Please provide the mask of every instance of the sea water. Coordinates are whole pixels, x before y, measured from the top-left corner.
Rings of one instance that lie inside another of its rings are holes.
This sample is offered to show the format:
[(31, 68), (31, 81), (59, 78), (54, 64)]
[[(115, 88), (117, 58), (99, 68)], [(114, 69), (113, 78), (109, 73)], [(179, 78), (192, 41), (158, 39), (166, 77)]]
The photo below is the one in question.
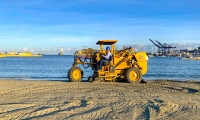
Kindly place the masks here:
[[(67, 75), (68, 71), (72, 66), (74, 61), (74, 56), (66, 55), (61, 56), (53, 55), (44, 55), (43, 57), (29, 58), (19, 58), (15, 57), (9, 58), (1, 58), (0, 61), (0, 79), (12, 79), (33, 80), (55, 80), (68, 81)], [(152, 57), (154, 58), (149, 58), (148, 63), (148, 70), (147, 74), (142, 77), (146, 80), (158, 80), (162, 79), (173, 80), (195, 80), (200, 81), (200, 60), (179, 60), (178, 57)], [(87, 80), (88, 76), (92, 75), (92, 72), (91, 68), (85, 69), (80, 65), (84, 72), (84, 78), (82, 79)]]

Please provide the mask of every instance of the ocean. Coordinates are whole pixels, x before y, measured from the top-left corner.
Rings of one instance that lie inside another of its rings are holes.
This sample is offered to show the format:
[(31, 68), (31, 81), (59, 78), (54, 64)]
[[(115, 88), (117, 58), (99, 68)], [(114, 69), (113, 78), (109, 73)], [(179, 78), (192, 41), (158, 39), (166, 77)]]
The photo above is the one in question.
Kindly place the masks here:
[[(35, 58), (19, 58), (15, 57), (11, 58), (0, 58), (0, 79), (10, 79), (31, 80), (49, 80), (68, 81), (67, 75), (68, 71), (72, 66), (74, 58), (73, 56), (69, 55), (57, 56), (59, 55), (44, 55), (43, 57)], [(193, 80), (200, 81), (200, 60), (179, 60), (178, 57), (152, 57), (154, 58), (149, 58), (148, 63), (148, 70), (147, 74), (143, 76), (144, 81), (145, 80), (158, 80), (162, 79), (167, 80), (178, 80), (182, 81), (189, 80)], [(87, 68), (89, 69), (83, 69), (84, 71), (84, 76), (83, 80), (87, 80), (88, 76), (92, 75), (92, 71), (91, 68)]]

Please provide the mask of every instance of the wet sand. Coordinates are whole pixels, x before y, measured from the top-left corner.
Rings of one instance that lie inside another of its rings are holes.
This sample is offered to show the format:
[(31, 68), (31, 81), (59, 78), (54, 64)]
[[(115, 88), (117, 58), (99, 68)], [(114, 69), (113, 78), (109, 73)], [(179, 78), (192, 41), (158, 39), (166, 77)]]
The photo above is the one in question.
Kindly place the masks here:
[(37, 119), (46, 120), (55, 119), (78, 120), (93, 120), (97, 119), (114, 120), (120, 120), (153, 119), (177, 119), (184, 120), (182, 119), (199, 120), (200, 118), (200, 82), (192, 81), (182, 81), (184, 82), (164, 80), (148, 81), (145, 83), (136, 84), (124, 83), (96, 82), (91, 83), (87, 82), (76, 83), (56, 81), (34, 81), (12, 80), (0, 80), (0, 120), (17, 119)]

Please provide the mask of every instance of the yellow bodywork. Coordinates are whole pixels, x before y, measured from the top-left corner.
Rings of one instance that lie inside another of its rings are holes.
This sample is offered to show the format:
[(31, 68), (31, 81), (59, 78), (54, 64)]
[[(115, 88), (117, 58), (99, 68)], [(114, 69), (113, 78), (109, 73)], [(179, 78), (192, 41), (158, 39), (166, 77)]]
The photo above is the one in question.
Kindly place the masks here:
[(140, 65), (141, 69), (142, 75), (146, 74), (146, 73), (148, 69), (147, 63), (148, 57), (146, 53), (144, 52), (139, 52), (135, 54), (135, 56), (137, 60), (139, 65)]
[[(97, 53), (92, 52), (86, 55), (88, 57), (90, 57), (96, 61), (95, 63), (91, 63), (91, 65), (98, 65), (98, 61), (100, 61), (102, 59), (101, 55), (106, 53), (105, 46), (109, 46), (111, 49), (110, 51), (112, 55), (112, 59), (109, 63), (109, 65), (106, 65), (102, 66), (102, 70), (101, 71), (97, 71), (97, 74), (98, 78), (102, 78), (107, 81), (112, 81), (116, 79), (117, 78), (126, 78), (134, 82), (141, 78), (141, 76), (146, 74), (148, 68), (147, 63), (148, 58), (146, 53), (145, 52), (141, 52), (135, 53), (133, 49), (131, 47), (129, 48), (118, 50), (115, 49), (115, 43), (119, 42), (117, 41), (119, 40), (100, 40), (95, 44), (100, 45), (100, 47)], [(81, 59), (77, 58), (76, 58), (73, 66), (75, 66), (78, 64), (89, 64), (84, 62)], [(95, 71), (98, 69), (96, 68), (91, 68)], [(78, 53), (83, 53), (83, 51), (79, 51)], [(79, 73), (75, 71), (73, 71), (76, 73)]]
[[(110, 63), (111, 66), (115, 66), (115, 72), (113, 73), (111, 73), (107, 70), (110, 70), (105, 68), (108, 66), (102, 66), (102, 70), (103, 71), (99, 72), (99, 77), (104, 77), (106, 81), (107, 80), (113, 80), (113, 79), (118, 77), (119, 76), (123, 77), (126, 71), (126, 69), (129, 69), (133, 67), (137, 68), (141, 71), (142, 75), (145, 75), (147, 71), (148, 68), (147, 63), (148, 58), (146, 53), (145, 52), (141, 52), (135, 53), (133, 49), (132, 48), (124, 49), (123, 51), (123, 49), (117, 52), (116, 51), (115, 46), (115, 42), (116, 44), (118, 40), (100, 40), (96, 43), (100, 45), (100, 53), (104, 53), (105, 55), (106, 51), (102, 49), (104, 45), (110, 45), (111, 47), (111, 53), (113, 57), (113, 58)], [(96, 57), (97, 61), (100, 61), (101, 57), (99, 53)], [(134, 71), (133, 71), (129, 74), (134, 74)], [(133, 76), (131, 77), (135, 77), (137, 76)]]

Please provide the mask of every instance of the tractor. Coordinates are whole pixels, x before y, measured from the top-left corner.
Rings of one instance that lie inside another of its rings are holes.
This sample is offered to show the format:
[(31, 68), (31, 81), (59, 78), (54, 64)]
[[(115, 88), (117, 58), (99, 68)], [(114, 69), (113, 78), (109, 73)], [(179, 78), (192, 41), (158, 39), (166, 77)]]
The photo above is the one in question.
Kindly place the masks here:
[[(139, 52), (135, 53), (132, 47), (126, 48), (120, 49), (122, 50), (116, 50), (115, 48), (115, 44), (119, 41), (117, 40), (99, 40), (96, 44), (100, 46), (100, 50), (94, 50), (91, 48), (78, 51), (75, 52), (74, 57), (74, 62), (72, 68), (69, 69), (68, 73), (68, 77), (71, 82), (81, 82), (83, 77), (83, 70), (77, 65), (83, 65), (83, 68), (91, 68), (93, 71), (93, 75), (88, 77), (89, 82), (98, 81), (112, 81), (112, 82), (118, 79), (125, 80), (126, 82), (133, 83), (137, 83), (141, 82), (142, 78), (143, 75), (146, 74), (148, 66), (147, 65), (148, 57), (146, 53), (144, 52)], [(105, 47), (107, 47), (108, 45), (111, 49), (110, 48), (110, 52), (112, 55), (110, 61), (106, 62), (103, 63), (102, 70), (98, 70), (99, 62), (102, 58), (102, 55), (106, 53)]]

